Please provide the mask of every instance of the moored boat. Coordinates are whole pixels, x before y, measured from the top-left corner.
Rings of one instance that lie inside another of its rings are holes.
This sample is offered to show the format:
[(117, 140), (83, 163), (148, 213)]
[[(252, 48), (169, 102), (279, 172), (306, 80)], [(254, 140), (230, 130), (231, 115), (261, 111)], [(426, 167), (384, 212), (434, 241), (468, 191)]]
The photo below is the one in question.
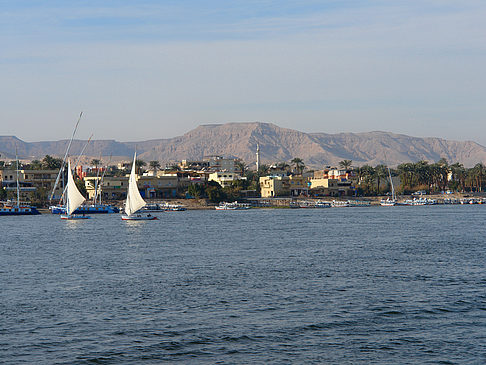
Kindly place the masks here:
[(0, 202), (0, 216), (13, 215), (39, 215), (40, 213), (36, 208), (27, 204), (20, 203), (20, 204), (7, 201), (8, 202)]
[(229, 203), (227, 202), (223, 202), (219, 204), (219, 205), (214, 208), (217, 210), (246, 210), (251, 208), (251, 205), (247, 203), (239, 203), (236, 201), (234, 202)]
[[(119, 213), (119, 208), (111, 205), (103, 204), (92, 204), (90, 205), (82, 205), (75, 210), (72, 214), (100, 214)], [(61, 205), (51, 206), (49, 208), (52, 214), (66, 214), (66, 207)]]

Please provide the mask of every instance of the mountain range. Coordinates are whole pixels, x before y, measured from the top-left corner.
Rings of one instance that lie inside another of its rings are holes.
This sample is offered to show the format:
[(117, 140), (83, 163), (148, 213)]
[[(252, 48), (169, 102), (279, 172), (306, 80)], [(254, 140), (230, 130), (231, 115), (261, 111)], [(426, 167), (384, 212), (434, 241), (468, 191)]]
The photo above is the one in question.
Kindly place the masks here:
[[(467, 167), (486, 160), (486, 147), (471, 141), (455, 141), (438, 138), (423, 138), (385, 132), (349, 133), (328, 134), (324, 133), (306, 133), (291, 129), (282, 128), (270, 123), (250, 122), (202, 125), (181, 136), (167, 139), (157, 139), (140, 142), (121, 142), (113, 140), (91, 140), (84, 153), (85, 159), (102, 157), (105, 162), (112, 155), (112, 162), (131, 159), (136, 147), (139, 158), (146, 161), (157, 160), (162, 164), (182, 160), (199, 160), (206, 156), (217, 155), (238, 157), (250, 164), (255, 163), (257, 143), (259, 144), (262, 163), (289, 161), (295, 157), (302, 158), (307, 166), (317, 168), (327, 165), (336, 165), (340, 161), (346, 159), (352, 160), (354, 165), (369, 164), (373, 166), (382, 163), (392, 166), (407, 162), (415, 162), (420, 160), (437, 161), (441, 158), (446, 158), (450, 163), (461, 162)], [(0, 136), (0, 159), (14, 159), (16, 150), (20, 158), (27, 160), (40, 159), (47, 155), (63, 157), (69, 140), (34, 142), (25, 142), (14, 136)], [(73, 140), (70, 155), (79, 155), (86, 144), (85, 140)]]

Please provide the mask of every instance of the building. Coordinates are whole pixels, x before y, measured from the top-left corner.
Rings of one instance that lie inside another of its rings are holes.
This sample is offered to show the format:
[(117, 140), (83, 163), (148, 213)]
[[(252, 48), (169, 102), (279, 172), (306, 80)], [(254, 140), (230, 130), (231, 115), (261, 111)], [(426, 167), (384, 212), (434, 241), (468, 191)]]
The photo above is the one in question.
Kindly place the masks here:
[(233, 182), (241, 180), (246, 180), (246, 177), (242, 177), (238, 174), (233, 172), (229, 172), (223, 171), (225, 172), (218, 172), (210, 173), (208, 177), (208, 181), (214, 181), (218, 183), (223, 187), (232, 186)]
[[(100, 193), (103, 200), (122, 200), (126, 198), (128, 186), (128, 176), (124, 176), (122, 177), (104, 177), (103, 181), (100, 186), (101, 177), (88, 177), (84, 178), (85, 186), (88, 195), (88, 199), (93, 199), (96, 193), (98, 197)], [(171, 198), (176, 197), (178, 185), (178, 179), (177, 174), (169, 174), (171, 175), (151, 176), (137, 176), (137, 185), (142, 196), (142, 197), (150, 199), (165, 198)]]
[(315, 195), (322, 196), (332, 196), (336, 197), (341, 196), (351, 196), (355, 194), (355, 190), (352, 185), (352, 181), (341, 179), (343, 180), (328, 178), (311, 178), (310, 181), (310, 185), (311, 193)]
[[(40, 193), (44, 199), (49, 198), (57, 178), (59, 170), (18, 170), (18, 178), (21, 196), (21, 199), (26, 200), (32, 199), (32, 193)], [(8, 192), (17, 190), (17, 171), (14, 169), (5, 169), (0, 171), (0, 178), (1, 184)], [(54, 192), (53, 200), (60, 199), (63, 191), (62, 184), (62, 180)]]
[(274, 175), (270, 176), (260, 177), (259, 181), (261, 197), (264, 198), (272, 197), (301, 196), (307, 196), (309, 188), (308, 179), (300, 175), (292, 175), (288, 176), (284, 175)]
[(170, 175), (150, 176), (141, 176), (138, 178), (137, 185), (139, 188), (142, 197), (150, 199), (165, 198), (175, 198), (177, 194), (178, 182), (178, 178), (176, 174), (168, 174)]
[[(88, 200), (94, 199), (95, 193), (98, 197), (100, 193), (101, 195), (102, 200), (121, 200), (126, 198), (126, 196), (128, 185), (128, 177), (126, 176), (119, 177), (105, 176), (100, 187), (101, 177), (86, 177), (82, 180), (84, 180)], [(98, 191), (96, 192), (96, 187)]]
[(199, 171), (203, 170), (216, 172), (217, 171), (235, 172), (237, 170), (236, 165), (237, 158), (229, 157), (226, 158), (222, 156), (216, 155), (206, 157), (201, 161), (195, 161), (183, 160), (179, 163), (179, 167), (183, 170), (190, 170)]
[(262, 198), (276, 197), (281, 196), (286, 196), (290, 195), (289, 179), (287, 177), (279, 176), (263, 176), (265, 177), (260, 177), (259, 181), (260, 189), (260, 193)]

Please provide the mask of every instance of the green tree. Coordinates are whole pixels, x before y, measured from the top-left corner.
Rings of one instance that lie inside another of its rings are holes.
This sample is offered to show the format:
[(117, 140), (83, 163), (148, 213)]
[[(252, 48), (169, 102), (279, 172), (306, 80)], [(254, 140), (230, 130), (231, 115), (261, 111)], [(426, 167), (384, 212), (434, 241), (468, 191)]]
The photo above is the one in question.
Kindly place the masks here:
[(293, 164), (295, 168), (296, 171), (300, 174), (302, 174), (305, 168), (305, 164), (303, 160), (300, 158), (296, 157), (291, 160), (291, 164)]
[(53, 169), (57, 169), (61, 168), (62, 163), (62, 159), (51, 157), (53, 156), (47, 155), (43, 158), (42, 163), (42, 168), (44, 169), (48, 169), (52, 170)]
[(145, 161), (137, 159), (135, 162), (136, 170), (137, 170), (137, 174), (140, 174), (144, 172), (144, 171), (143, 167), (147, 165)]
[(92, 159), (91, 161), (91, 165), (94, 165), (97, 170), (99, 168), (97, 167), (101, 164), (101, 160), (99, 159)]
[(87, 196), (87, 191), (83, 180), (79, 179), (76, 179), (75, 182), (76, 185), (81, 194), (86, 198)]
[(387, 169), (385, 165), (381, 164), (379, 165), (378, 165), (374, 168), (374, 172), (373, 174), (377, 184), (376, 185), (376, 191), (379, 196), (380, 194), (380, 185), (382, 180), (387, 178), (388, 174), (387, 173)]
[(352, 160), (348, 160), (347, 159), (340, 161), (339, 164), (340, 167), (347, 170), (348, 169), (350, 168), (352, 164)]
[(236, 169), (240, 171), (241, 176), (245, 176), (246, 172), (248, 168), (248, 166), (243, 160), (239, 159), (235, 161), (235, 165)]
[(158, 161), (152, 160), (154, 161), (149, 161), (149, 164), (150, 170), (154, 171), (156, 173), (161, 166), (160, 162)]
[(205, 190), (203, 185), (201, 184), (190, 184), (188, 188), (188, 194), (194, 197), (195, 198), (199, 199), (205, 196)]

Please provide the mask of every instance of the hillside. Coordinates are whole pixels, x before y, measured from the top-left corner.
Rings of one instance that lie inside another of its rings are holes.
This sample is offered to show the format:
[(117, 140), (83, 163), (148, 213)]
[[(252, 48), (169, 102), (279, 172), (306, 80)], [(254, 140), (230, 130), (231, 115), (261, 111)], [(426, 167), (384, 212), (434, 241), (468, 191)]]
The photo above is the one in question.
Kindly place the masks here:
[[(451, 141), (438, 138), (422, 138), (384, 132), (326, 134), (327, 133), (306, 133), (295, 130), (283, 128), (267, 123), (252, 122), (254, 123), (235, 123), (202, 125), (181, 136), (168, 139), (161, 139), (138, 142), (120, 142), (113, 140), (92, 140), (85, 152), (88, 157), (104, 157), (113, 156), (113, 161), (130, 159), (136, 146), (140, 158), (147, 161), (158, 160), (162, 163), (187, 159), (200, 159), (205, 156), (216, 155), (236, 156), (249, 163), (254, 163), (256, 146), (260, 143), (261, 159), (265, 163), (288, 161), (295, 157), (301, 157), (308, 166), (317, 167), (336, 164), (343, 159), (351, 159), (355, 165), (386, 163), (393, 165), (421, 160), (436, 161), (443, 157), (450, 162), (461, 162), (467, 167), (486, 160), (486, 148), (474, 142)], [(20, 157), (27, 159), (41, 158), (47, 154), (55, 156), (63, 156), (68, 140), (26, 143), (13, 136), (0, 137), (0, 150), (1, 158), (14, 158), (16, 145)], [(86, 142), (77, 140), (72, 144), (71, 155), (79, 154)]]

